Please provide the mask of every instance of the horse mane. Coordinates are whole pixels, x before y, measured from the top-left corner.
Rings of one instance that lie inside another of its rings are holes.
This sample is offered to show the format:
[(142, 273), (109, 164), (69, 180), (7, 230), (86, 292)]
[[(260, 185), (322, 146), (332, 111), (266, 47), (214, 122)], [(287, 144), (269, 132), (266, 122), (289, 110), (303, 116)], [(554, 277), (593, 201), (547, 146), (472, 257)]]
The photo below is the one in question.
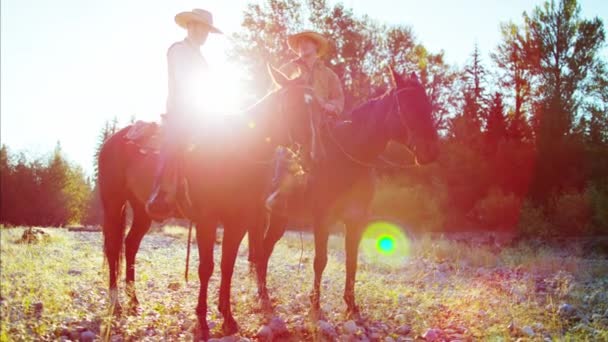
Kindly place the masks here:
[(390, 99), (391, 90), (389, 88), (385, 93), (381, 95), (371, 99), (361, 104), (355, 108), (351, 111), (350, 116), (353, 122), (358, 123), (366, 124), (370, 124), (379, 122), (379, 118), (385, 119), (383, 118), (387, 115), (391, 108), (390, 108), (392, 104), (386, 99)]

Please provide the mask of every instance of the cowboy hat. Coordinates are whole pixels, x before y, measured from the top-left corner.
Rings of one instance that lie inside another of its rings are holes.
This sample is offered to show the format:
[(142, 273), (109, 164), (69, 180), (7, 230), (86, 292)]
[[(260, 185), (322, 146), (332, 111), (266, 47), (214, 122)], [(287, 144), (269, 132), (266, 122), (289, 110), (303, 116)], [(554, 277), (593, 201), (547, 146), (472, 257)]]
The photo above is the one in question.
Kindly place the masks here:
[(317, 44), (318, 48), (317, 52), (317, 56), (323, 56), (329, 52), (329, 41), (322, 35), (316, 32), (312, 31), (306, 31), (288, 36), (288, 45), (293, 51), (297, 52), (298, 47), (301, 40), (305, 38), (309, 39), (313, 41)]
[(212, 14), (208, 11), (201, 9), (193, 9), (192, 11), (188, 11), (179, 13), (175, 16), (175, 21), (179, 26), (183, 28), (187, 28), (188, 23), (193, 22), (193, 21), (204, 25), (208, 27), (211, 33), (217, 33), (222, 34), (222, 31), (217, 28), (213, 25), (213, 18)]

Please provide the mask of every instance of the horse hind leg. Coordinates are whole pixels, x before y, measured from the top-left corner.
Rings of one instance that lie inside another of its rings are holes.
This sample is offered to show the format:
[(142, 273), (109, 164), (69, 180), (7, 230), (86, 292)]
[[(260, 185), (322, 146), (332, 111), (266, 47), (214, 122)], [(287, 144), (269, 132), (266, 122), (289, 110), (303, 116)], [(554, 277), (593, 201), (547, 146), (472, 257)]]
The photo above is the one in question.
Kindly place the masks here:
[(231, 335), (238, 332), (238, 326), (232, 314), (231, 309), (230, 299), (231, 283), (234, 270), (235, 261), (237, 256), (238, 249), (246, 231), (242, 225), (231, 223), (233, 224), (225, 224), (224, 229), (224, 238), (222, 244), (221, 278), (218, 307), (219, 312), (223, 315), (224, 321), (222, 327), (224, 335)]
[(135, 200), (131, 200), (130, 203), (133, 210), (133, 222), (130, 230), (125, 239), (126, 276), (126, 293), (129, 300), (129, 305), (128, 310), (129, 314), (138, 314), (139, 302), (136, 295), (135, 282), (135, 262), (137, 253), (141, 242), (144, 236), (148, 231), (151, 224), (151, 220), (147, 213), (143, 204)]
[(203, 340), (205, 341), (209, 339), (209, 329), (206, 316), (207, 312), (207, 304), (208, 284), (214, 268), (213, 250), (216, 234), (216, 223), (212, 221), (206, 221), (202, 222), (198, 222), (196, 226), (196, 236), (199, 254), (199, 263), (198, 272), (200, 283), (198, 302), (196, 309), (198, 324), (195, 333), (195, 341)]
[(119, 299), (117, 287), (117, 282), (119, 277), (121, 258), (122, 260), (123, 243), (125, 228), (125, 213), (124, 202), (116, 200), (111, 203), (104, 203), (104, 217), (103, 226), (104, 248), (105, 259), (109, 268), (109, 280), (110, 310), (113, 314), (117, 315), (121, 314), (122, 310)]

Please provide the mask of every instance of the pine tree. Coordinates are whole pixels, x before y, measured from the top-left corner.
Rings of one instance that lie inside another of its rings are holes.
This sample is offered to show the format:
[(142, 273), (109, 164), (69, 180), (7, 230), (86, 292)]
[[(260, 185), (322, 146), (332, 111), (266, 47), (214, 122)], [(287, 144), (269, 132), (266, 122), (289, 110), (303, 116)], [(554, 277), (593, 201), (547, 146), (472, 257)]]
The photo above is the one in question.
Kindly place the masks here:
[(503, 101), (501, 93), (496, 92), (492, 98), (488, 111), (486, 126), (486, 140), (490, 148), (494, 149), (498, 143), (507, 138), (507, 126)]
[[(530, 15), (524, 14), (525, 24), (530, 33), (530, 44), (538, 55), (533, 71), (538, 80), (538, 92), (533, 115), (533, 124), (535, 132), (538, 155), (536, 175), (531, 192), (537, 202), (545, 202), (551, 193), (580, 184), (580, 168), (572, 167), (578, 163), (582, 152), (577, 142), (570, 138), (578, 118), (582, 114), (586, 104), (593, 103), (593, 99), (587, 96), (590, 90), (597, 86), (597, 73), (605, 73), (599, 52), (605, 41), (605, 34), (602, 21), (598, 18), (582, 19), (580, 7), (576, 0), (551, 0), (535, 8)], [(556, 174), (554, 169), (559, 169), (560, 173)]]

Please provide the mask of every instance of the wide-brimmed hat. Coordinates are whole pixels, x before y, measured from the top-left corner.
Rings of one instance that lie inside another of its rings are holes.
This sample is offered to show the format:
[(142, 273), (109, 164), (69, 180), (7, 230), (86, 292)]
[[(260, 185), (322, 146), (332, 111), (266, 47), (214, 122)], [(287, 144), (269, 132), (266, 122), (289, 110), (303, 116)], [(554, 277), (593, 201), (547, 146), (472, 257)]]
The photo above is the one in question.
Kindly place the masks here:
[(324, 36), (319, 33), (312, 31), (306, 31), (288, 36), (288, 45), (293, 51), (298, 52), (298, 47), (301, 39), (305, 38), (310, 39), (316, 42), (318, 46), (317, 54), (319, 57), (324, 55), (328, 53), (330, 44), (328, 40)]
[(202, 24), (208, 27), (210, 32), (222, 34), (222, 31), (217, 28), (213, 25), (213, 18), (212, 14), (208, 11), (201, 9), (193, 9), (192, 11), (188, 11), (179, 13), (175, 16), (175, 22), (183, 28), (187, 28), (188, 23), (194, 21), (198, 23)]

